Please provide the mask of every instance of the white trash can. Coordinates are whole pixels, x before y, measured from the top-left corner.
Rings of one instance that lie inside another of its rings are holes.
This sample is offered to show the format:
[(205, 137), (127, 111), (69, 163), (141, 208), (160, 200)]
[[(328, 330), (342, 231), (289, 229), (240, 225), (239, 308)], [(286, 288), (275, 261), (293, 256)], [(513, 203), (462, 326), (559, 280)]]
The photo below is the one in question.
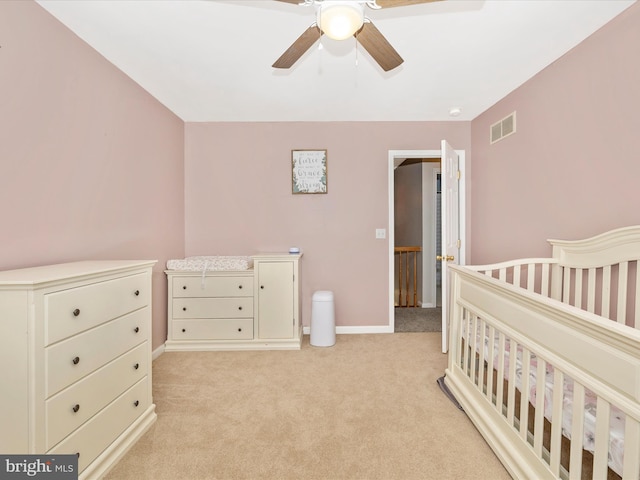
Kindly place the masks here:
[(335, 310), (333, 292), (329, 291), (318, 291), (313, 294), (312, 301), (312, 306), (310, 332), (310, 343), (312, 346), (327, 347), (332, 346), (336, 343), (335, 324)]

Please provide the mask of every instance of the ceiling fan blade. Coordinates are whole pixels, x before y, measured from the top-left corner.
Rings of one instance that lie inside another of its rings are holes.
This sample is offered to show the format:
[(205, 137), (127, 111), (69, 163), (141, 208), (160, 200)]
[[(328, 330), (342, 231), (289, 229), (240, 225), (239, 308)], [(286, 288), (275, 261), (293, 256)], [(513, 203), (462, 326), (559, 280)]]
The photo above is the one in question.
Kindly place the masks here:
[(361, 30), (355, 34), (357, 40), (376, 61), (384, 71), (389, 71), (399, 66), (404, 61), (382, 34), (370, 21), (366, 21)]
[[(413, 5), (420, 4), (429, 3), (437, 1), (442, 1), (440, 0), (377, 0), (376, 4), (383, 8), (388, 8), (393, 7)], [(279, 0), (282, 1), (288, 1), (286, 0)]]
[(310, 27), (288, 48), (271, 67), (285, 69), (290, 68), (315, 42), (319, 40), (322, 34), (321, 30), (315, 24)]
[(297, 4), (301, 4), (302, 2), (302, 0), (274, 0), (276, 1), (285, 2), (283, 3)]

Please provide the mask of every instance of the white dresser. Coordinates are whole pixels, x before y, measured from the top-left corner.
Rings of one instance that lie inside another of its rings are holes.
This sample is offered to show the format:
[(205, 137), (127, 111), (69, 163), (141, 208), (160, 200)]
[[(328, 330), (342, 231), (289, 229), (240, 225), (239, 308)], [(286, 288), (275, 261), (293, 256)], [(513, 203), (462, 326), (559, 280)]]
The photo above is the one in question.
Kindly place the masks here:
[(300, 349), (302, 333), (299, 287), (300, 283), (300, 254), (264, 254), (252, 256), (254, 269), (238, 271), (192, 271), (166, 270), (168, 282), (168, 337), (165, 347), (166, 351), (288, 349)]
[(100, 478), (151, 425), (156, 418), (151, 389), (151, 280), (154, 261), (87, 261), (0, 272), (0, 381), (2, 392), (0, 399), (0, 452), (7, 454), (77, 454), (80, 479)]

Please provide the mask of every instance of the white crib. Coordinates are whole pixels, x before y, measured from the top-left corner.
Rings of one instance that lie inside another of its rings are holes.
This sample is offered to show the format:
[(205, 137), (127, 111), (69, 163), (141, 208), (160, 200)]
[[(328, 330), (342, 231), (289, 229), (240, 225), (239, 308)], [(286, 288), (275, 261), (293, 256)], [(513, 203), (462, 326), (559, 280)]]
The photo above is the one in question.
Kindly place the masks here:
[(640, 476), (640, 267), (640, 225), (611, 231), (586, 240), (574, 241), (549, 240), (553, 248), (552, 258), (518, 260), (485, 266), (450, 266), (451, 289), (449, 355), (445, 383), (514, 478), (544, 479), (549, 478), (638, 480)]

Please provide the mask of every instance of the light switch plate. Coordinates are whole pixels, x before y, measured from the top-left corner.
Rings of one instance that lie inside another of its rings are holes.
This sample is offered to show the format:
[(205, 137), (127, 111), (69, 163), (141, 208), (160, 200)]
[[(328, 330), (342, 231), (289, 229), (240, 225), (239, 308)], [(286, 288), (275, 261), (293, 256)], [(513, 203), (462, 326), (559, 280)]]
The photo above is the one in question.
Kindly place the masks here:
[(385, 239), (386, 237), (386, 229), (376, 229), (375, 236), (376, 239)]

